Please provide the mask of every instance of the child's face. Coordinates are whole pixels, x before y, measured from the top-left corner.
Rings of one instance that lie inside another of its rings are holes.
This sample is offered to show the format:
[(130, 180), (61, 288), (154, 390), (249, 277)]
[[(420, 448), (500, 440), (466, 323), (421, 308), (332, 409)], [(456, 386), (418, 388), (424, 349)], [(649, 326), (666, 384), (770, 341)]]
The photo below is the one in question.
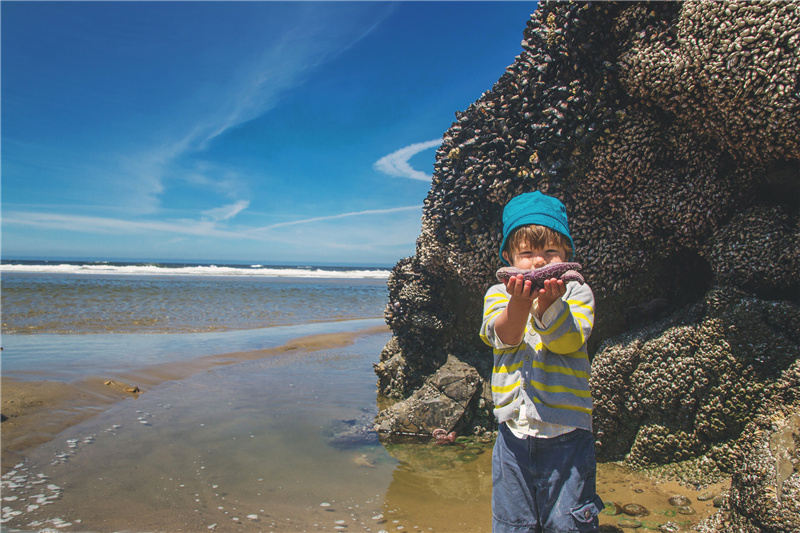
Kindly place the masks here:
[(537, 269), (549, 264), (565, 262), (567, 255), (567, 251), (560, 245), (552, 243), (543, 248), (537, 248), (528, 243), (523, 243), (518, 249), (511, 252), (503, 252), (505, 259), (513, 266), (522, 269)]

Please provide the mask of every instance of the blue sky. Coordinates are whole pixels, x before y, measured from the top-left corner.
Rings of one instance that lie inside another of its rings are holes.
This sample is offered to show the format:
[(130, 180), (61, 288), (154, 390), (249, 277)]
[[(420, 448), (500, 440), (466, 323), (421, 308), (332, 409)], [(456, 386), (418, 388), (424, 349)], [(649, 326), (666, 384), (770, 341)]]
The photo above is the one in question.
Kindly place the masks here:
[(429, 189), (435, 151), (456, 115), (492, 87), (521, 51), (520, 40), (535, 2), (1, 2), (1, 37), (2, 258), (80, 258), (326, 264), (387, 265), (414, 253), (423, 201)]

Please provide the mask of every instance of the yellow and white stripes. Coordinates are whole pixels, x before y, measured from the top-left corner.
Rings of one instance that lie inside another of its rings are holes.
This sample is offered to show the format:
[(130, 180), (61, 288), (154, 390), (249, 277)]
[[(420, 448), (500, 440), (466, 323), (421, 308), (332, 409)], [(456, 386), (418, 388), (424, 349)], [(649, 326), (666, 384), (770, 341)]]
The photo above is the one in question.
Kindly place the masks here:
[(491, 287), (485, 296), (483, 320), (480, 335), (484, 342), (493, 347), (494, 363), (491, 389), (499, 423), (513, 418), (523, 404), (528, 417), (543, 423), (591, 429), (592, 398), (589, 388), (590, 367), (586, 343), (592, 330), (594, 321), (594, 297), (587, 284), (568, 283), (566, 296), (552, 305), (543, 318), (543, 322), (531, 319), (530, 327), (526, 331), (523, 343), (518, 346), (506, 346), (495, 334), (494, 323), (507, 306), (510, 298), (502, 284)]

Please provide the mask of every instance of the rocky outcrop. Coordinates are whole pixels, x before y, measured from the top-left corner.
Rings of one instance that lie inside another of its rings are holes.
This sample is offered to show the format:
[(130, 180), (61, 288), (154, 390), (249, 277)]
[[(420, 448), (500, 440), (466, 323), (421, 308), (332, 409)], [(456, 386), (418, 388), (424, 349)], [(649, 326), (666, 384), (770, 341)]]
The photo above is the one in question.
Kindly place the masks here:
[[(484, 383), (490, 377), (492, 354), (478, 339), (483, 292), (494, 282), (503, 206), (517, 194), (537, 190), (560, 198), (567, 208), (581, 272), (597, 298), (596, 324), (591, 341), (598, 447), (603, 458), (627, 458), (634, 466), (694, 461), (690, 476), (735, 471), (742, 451), (740, 436), (749, 423), (779, 407), (797, 406), (800, 274), (800, 5), (789, 2), (689, 2), (542, 2), (526, 25), (519, 55), (494, 86), (462, 113), (442, 137), (415, 255), (398, 263), (390, 278), (386, 319), (394, 334), (376, 366), (381, 394), (402, 400), (392, 408), (397, 421), (404, 405), (451, 358), (473, 367)], [(480, 391), (456, 425), (473, 430), (491, 425), (491, 397)], [(382, 428), (391, 432), (401, 427), (387, 423)]]
[(731, 488), (721, 510), (715, 515), (703, 522), (697, 530), (703, 533), (712, 533), (718, 531), (734, 531), (742, 533), (796, 532), (800, 523), (800, 410), (787, 414), (778, 409), (770, 416), (759, 417), (746, 427), (742, 436), (742, 446), (739, 464), (731, 479)]
[(605, 459), (624, 460), (633, 466), (646, 467), (684, 461), (696, 462), (695, 468), (684, 474), (684, 479), (698, 485), (732, 471), (740, 451), (737, 441), (746, 425), (759, 416), (768, 414), (784, 405), (798, 405), (800, 398), (800, 307), (789, 301), (767, 301), (734, 287), (718, 287), (710, 290), (700, 302), (680, 310), (671, 316), (634, 332), (613, 338), (595, 355), (591, 384), (595, 404), (594, 423), (598, 455)]
[(411, 435), (430, 436), (437, 430), (442, 430), (446, 433), (463, 431), (464, 416), (470, 409), (475, 410), (473, 403), (485, 403), (481, 396), (483, 382), (477, 371), (471, 366), (452, 357), (436, 372), (407, 400), (382, 411), (376, 419), (376, 428), (383, 433), (399, 433)]

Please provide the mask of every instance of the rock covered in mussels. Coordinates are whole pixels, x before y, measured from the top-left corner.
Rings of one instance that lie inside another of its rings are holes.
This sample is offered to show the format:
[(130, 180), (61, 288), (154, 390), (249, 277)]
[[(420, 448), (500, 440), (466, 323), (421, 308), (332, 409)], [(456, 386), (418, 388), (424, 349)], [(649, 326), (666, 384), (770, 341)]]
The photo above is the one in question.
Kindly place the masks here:
[(721, 531), (734, 531), (739, 533), (790, 532), (800, 531), (800, 408), (792, 411), (777, 410), (770, 415), (760, 416), (746, 427), (742, 438), (741, 465), (732, 475), (730, 492), (723, 500), (721, 509), (714, 515), (697, 526), (695, 530), (701, 533), (713, 533)]
[[(800, 49), (800, 5), (791, 1), (687, 2), (540, 2), (524, 30), (520, 53), (492, 88), (457, 115), (438, 149), (415, 255), (399, 262), (390, 280), (386, 319), (394, 334), (376, 367), (381, 391), (401, 399), (411, 395), (452, 356), (474, 367), (484, 381), (483, 393), (474, 398), (460, 423), (467, 429), (492, 428), (491, 395), (487, 393), (492, 356), (478, 338), (483, 294), (496, 277), (504, 205), (517, 194), (538, 190), (557, 197), (566, 205), (578, 258), (585, 257), (583, 275), (592, 286), (598, 310), (589, 346), (600, 453), (628, 459), (633, 465), (687, 464), (674, 475), (700, 480), (705, 474), (735, 471), (741, 455), (738, 439), (748, 422), (779, 405), (797, 405), (800, 311)], [(392, 407), (401, 420), (402, 404)]]
[(539, 289), (543, 287), (544, 281), (551, 279), (560, 279), (565, 282), (576, 281), (582, 284), (586, 281), (578, 271), (581, 267), (580, 263), (568, 262), (561, 262), (547, 265), (537, 269), (522, 269), (514, 267), (503, 267), (497, 270), (496, 275), (497, 280), (503, 283), (507, 282), (511, 277), (521, 275), (525, 281), (532, 281), (532, 289)]

